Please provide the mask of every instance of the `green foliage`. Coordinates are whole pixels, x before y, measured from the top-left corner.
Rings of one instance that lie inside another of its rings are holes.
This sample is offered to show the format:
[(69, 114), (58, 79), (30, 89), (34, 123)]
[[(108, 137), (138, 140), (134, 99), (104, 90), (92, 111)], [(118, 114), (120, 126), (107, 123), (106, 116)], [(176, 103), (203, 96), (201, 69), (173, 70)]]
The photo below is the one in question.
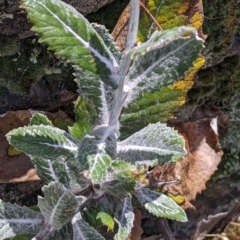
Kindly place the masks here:
[(75, 113), (76, 117), (75, 118), (75, 122), (73, 126), (68, 128), (71, 135), (75, 137), (76, 139), (81, 140), (87, 133), (91, 132), (92, 128), (91, 119), (89, 112), (87, 109), (87, 105), (83, 99), (79, 97), (75, 103)]
[[(192, 67), (194, 62), (203, 46), (202, 40), (197, 37), (196, 29), (181, 27), (165, 31), (161, 33), (155, 31), (148, 41), (127, 51), (120, 53), (105, 28), (98, 25), (92, 25), (79, 13), (73, 8), (58, 0), (23, 0), (23, 7), (27, 10), (29, 18), (34, 23), (33, 30), (40, 35), (40, 41), (47, 44), (57, 55), (64, 56), (74, 65), (76, 81), (81, 95), (75, 104), (76, 122), (67, 132), (54, 127), (46, 117), (40, 114), (36, 114), (32, 117), (30, 125), (10, 131), (6, 136), (8, 140), (16, 149), (25, 153), (30, 157), (40, 177), (44, 180), (45, 184), (43, 188), (44, 198), (39, 197), (38, 204), (41, 213), (26, 212), (26, 217), (21, 217), (26, 208), (17, 207), (10, 204), (1, 202), (0, 223), (2, 218), (4, 224), (13, 217), (17, 218), (20, 225), (7, 225), (9, 232), (0, 231), (0, 238), (4, 239), (21, 234), (37, 234), (35, 239), (106, 239), (95, 229), (100, 225), (104, 225), (115, 234), (114, 240), (126, 240), (133, 226), (134, 216), (132, 201), (132, 196), (136, 197), (141, 205), (154, 215), (181, 221), (187, 221), (185, 213), (176, 203), (165, 195), (146, 188), (138, 179), (137, 175), (141, 174), (148, 176), (148, 168), (139, 169), (139, 165), (152, 166), (169, 162), (176, 162), (182, 159), (185, 155), (183, 138), (172, 129), (152, 118), (150, 107), (151, 103), (150, 99), (154, 93), (156, 97), (166, 85), (171, 84), (184, 77), (188, 69)], [(130, 136), (122, 141), (117, 141), (122, 132), (121, 125), (132, 127), (143, 117), (149, 118), (125, 134)], [(21, 224), (26, 225), (26, 221), (20, 221), (33, 213), (42, 221), (37, 221), (33, 228), (25, 227), (20, 229)], [(125, 110), (120, 119), (121, 111), (126, 99)], [(13, 209), (11, 216), (4, 210)], [(174, 95), (171, 100), (166, 97), (165, 102), (174, 101)], [(132, 121), (126, 121), (130, 113)], [(133, 10), (132, 16), (138, 18)], [(170, 107), (164, 111), (172, 111)], [(97, 201), (98, 207), (93, 203)], [(133, 41), (137, 36), (132, 36)], [(137, 0), (132, 1), (138, 4)]]
[[(154, 123), (160, 121), (164, 122), (171, 117), (171, 109), (174, 109), (177, 101), (178, 89), (174, 90), (171, 86), (185, 76), (187, 70), (192, 66), (193, 62), (197, 59), (199, 51), (202, 49), (203, 45), (196, 33), (192, 32), (192, 29), (188, 27), (179, 27), (160, 33), (155, 31), (148, 41), (135, 50), (138, 54), (134, 59), (134, 61), (126, 77), (125, 81), (127, 85), (131, 90), (126, 100), (124, 110), (121, 119), (123, 130), (127, 134), (138, 131), (149, 123)], [(183, 37), (190, 34), (192, 34), (187, 38)]]
[(158, 217), (164, 217), (171, 218), (175, 220), (182, 221), (182, 222), (187, 221), (187, 218), (185, 212), (171, 199), (165, 195), (151, 190), (146, 188), (142, 188), (142, 189), (136, 191), (135, 195), (140, 203), (145, 206), (145, 207), (149, 212)]

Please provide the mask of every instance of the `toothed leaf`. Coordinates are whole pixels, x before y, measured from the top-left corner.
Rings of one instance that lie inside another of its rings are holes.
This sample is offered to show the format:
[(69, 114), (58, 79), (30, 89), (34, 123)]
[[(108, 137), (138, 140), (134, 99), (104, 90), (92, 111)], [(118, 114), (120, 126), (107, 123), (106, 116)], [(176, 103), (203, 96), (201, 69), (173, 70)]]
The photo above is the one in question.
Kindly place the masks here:
[(91, 117), (88, 110), (85, 102), (84, 99), (79, 97), (75, 103), (74, 101), (75, 111), (76, 117), (74, 125), (71, 127), (69, 127), (69, 133), (77, 139), (80, 140), (88, 133), (92, 131)]
[(185, 213), (183, 209), (179, 206), (171, 199), (165, 195), (151, 190), (146, 188), (140, 188), (142, 189), (138, 189), (134, 195), (136, 196), (138, 200), (149, 212), (158, 217), (161, 217), (179, 221), (182, 222), (186, 222), (187, 218)]
[(132, 135), (123, 141), (117, 143), (117, 151), (118, 157), (132, 163), (136, 162), (148, 165), (156, 165), (156, 161), (160, 165), (166, 162), (175, 162), (181, 159), (185, 156), (184, 143), (184, 139), (172, 128), (166, 126), (166, 124), (157, 123), (151, 124), (144, 128), (140, 131)]
[(82, 240), (105, 240), (105, 238), (103, 237), (93, 228), (86, 222), (82, 219), (82, 217), (80, 213), (77, 213), (72, 220), (73, 230), (73, 240), (77, 240), (81, 239)]
[(39, 113), (35, 113), (30, 120), (30, 124), (31, 126), (34, 125), (44, 125), (48, 126), (46, 125), (52, 126), (52, 122), (47, 118), (48, 117), (44, 115)]
[(38, 199), (38, 205), (41, 212), (44, 216), (48, 226), (50, 226), (52, 230), (60, 230), (63, 226), (64, 225), (72, 219), (76, 212), (79, 205), (79, 203), (75, 195), (74, 195), (60, 183), (58, 182), (53, 182), (43, 187), (43, 192), (45, 197), (43, 198), (39, 196)]
[(101, 80), (115, 87), (117, 86), (113, 79), (116, 73), (116, 69), (118, 68), (118, 64), (112, 54), (108, 49), (101, 38), (87, 20), (75, 9), (71, 6), (59, 0), (44, 0), (40, 1), (36, 0), (23, 0), (22, 7), (27, 10), (29, 19), (33, 24), (32, 30), (36, 32), (40, 35), (40, 42), (47, 44), (49, 50), (53, 50), (56, 54), (65, 57), (73, 63), (79, 65), (83, 70), (87, 70), (93, 74), (100, 76)]
[(114, 240), (125, 240), (131, 231), (132, 227), (133, 227), (134, 215), (132, 206), (131, 199), (127, 197), (128, 198), (124, 198), (123, 202), (119, 202), (119, 203), (116, 208), (115, 216), (115, 220), (117, 223), (119, 227), (118, 231), (114, 238)]
[[(180, 27), (164, 31), (163, 33), (155, 32), (149, 40), (133, 51), (133, 55), (134, 61), (130, 68), (125, 80), (125, 84), (129, 89), (127, 98), (125, 102), (125, 107), (121, 119), (122, 131), (124, 132), (122, 136), (129, 136), (130, 133), (136, 132), (150, 123), (154, 123), (159, 121), (164, 122), (173, 117), (173, 112), (185, 102), (186, 96), (186, 90), (177, 85), (178, 81), (188, 89), (192, 86), (192, 80), (193, 76), (191, 74), (191, 79), (184, 79), (184, 83), (180, 81), (190, 73), (189, 70), (193, 67), (195, 62), (198, 58), (200, 52), (203, 47), (203, 40), (198, 37), (195, 29), (187, 27)], [(192, 69), (194, 74), (197, 69)]]
[(85, 136), (79, 148), (78, 153), (78, 166), (79, 170), (89, 170), (89, 176), (95, 183), (99, 183), (105, 175), (111, 163), (111, 157), (116, 156), (116, 134), (117, 134), (115, 129), (109, 126), (97, 126), (93, 132)]
[(35, 211), (33, 211), (24, 206), (25, 207), (21, 207), (15, 204), (6, 203), (1, 200), (0, 201), (0, 239), (12, 238), (18, 235), (27, 234), (37, 234), (45, 224), (43, 215)]
[(27, 126), (11, 130), (6, 136), (11, 145), (12, 145), (18, 150), (24, 152), (31, 157), (51, 159), (55, 160), (57, 158), (62, 155), (70, 159), (75, 157), (77, 153), (77, 145), (75, 141), (69, 134), (64, 131), (54, 127), (50, 126), (39, 125), (39, 126), (34, 125), (32, 126)]

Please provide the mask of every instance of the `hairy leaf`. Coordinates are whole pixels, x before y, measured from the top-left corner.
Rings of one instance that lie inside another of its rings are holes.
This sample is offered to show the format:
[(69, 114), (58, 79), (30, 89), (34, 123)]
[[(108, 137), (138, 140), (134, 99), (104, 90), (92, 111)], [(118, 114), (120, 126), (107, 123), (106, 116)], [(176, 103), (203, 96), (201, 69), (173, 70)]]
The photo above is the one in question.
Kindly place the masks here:
[(32, 158), (31, 160), (40, 178), (47, 184), (53, 181), (57, 182), (61, 182), (63, 184), (67, 187), (68, 187), (69, 177), (68, 178), (67, 164), (65, 161), (65, 159), (61, 157), (60, 157), (56, 159), (55, 160), (43, 158)]
[(39, 113), (35, 113), (31, 118), (30, 120), (30, 124), (31, 126), (34, 125), (44, 125), (48, 126), (46, 125), (52, 126), (52, 122), (47, 118), (48, 117), (44, 115)]
[(116, 198), (123, 198), (127, 196), (130, 193), (134, 192), (135, 182), (134, 176), (133, 173), (136, 169), (136, 166), (130, 164), (126, 162), (119, 160), (112, 162), (111, 167), (105, 177), (103, 182), (99, 185), (103, 191)]
[(74, 106), (76, 117), (74, 125), (71, 127), (69, 127), (69, 133), (74, 137), (79, 140), (82, 140), (83, 137), (92, 130), (92, 126), (89, 112), (88, 112), (86, 104), (83, 98), (79, 97), (75, 103), (73, 104), (76, 106)]
[(60, 230), (63, 226), (64, 225), (72, 219), (76, 212), (79, 205), (79, 203), (76, 197), (67, 189), (61, 183), (57, 182), (53, 182), (48, 185), (43, 187), (44, 198), (40, 197), (38, 197), (38, 205), (40, 209), (46, 220), (48, 226), (51, 226), (51, 229), (58, 230)]
[(25, 207), (21, 207), (17, 205), (3, 202), (4, 201), (0, 200), (0, 239), (12, 238), (15, 236), (23, 234), (37, 234), (44, 225), (45, 221), (43, 215), (35, 211), (33, 211)]
[(92, 25), (97, 32), (101, 37), (103, 40), (105, 44), (109, 49), (112, 53), (116, 60), (119, 62), (121, 58), (121, 53), (115, 42), (114, 43), (113, 38), (109, 33), (109, 32), (105, 27), (105, 26), (95, 23), (92, 23)]
[(62, 240), (73, 239), (73, 230), (71, 222), (70, 222), (66, 224), (59, 230), (55, 231), (53, 236), (49, 236), (49, 240)]
[(101, 236), (98, 232), (82, 219), (82, 217), (80, 213), (77, 213), (72, 220), (73, 230), (73, 240), (80, 240), (78, 239), (85, 240), (104, 240), (105, 238)]
[(107, 126), (97, 126), (93, 132), (85, 136), (83, 140), (80, 145), (78, 152), (78, 166), (79, 170), (89, 170), (89, 176), (95, 183), (99, 183), (105, 175), (110, 165), (111, 161), (111, 157), (116, 156), (116, 135), (117, 135), (116, 131), (113, 127)]
[(23, 7), (27, 10), (30, 21), (32, 21), (34, 25), (32, 30), (37, 32), (40, 36), (40, 42), (47, 44), (49, 46), (49, 50), (53, 50), (55, 53), (68, 59), (73, 63), (78, 65), (83, 69), (100, 76), (102, 80), (115, 87), (117, 83), (113, 81), (118, 68), (118, 64), (112, 54), (108, 49), (101, 38), (90, 24), (77, 10), (70, 6), (59, 0), (44, 0), (40, 1), (36, 0), (23, 0)]
[[(129, 89), (123, 113), (121, 117), (122, 130), (128, 134), (132, 132), (135, 132), (150, 123), (161, 121), (165, 121), (172, 116), (172, 112), (179, 106), (179, 93), (180, 89), (172, 87), (174, 83), (185, 77), (186, 71), (194, 65), (200, 51), (203, 47), (203, 41), (197, 35), (196, 30), (186, 27), (181, 27), (165, 31), (162, 33), (155, 32), (149, 40), (137, 49), (133, 51), (134, 54), (138, 53), (136, 56), (127, 76), (125, 83)], [(192, 83), (190, 80), (190, 86)]]
[(24, 152), (28, 155), (32, 157), (51, 159), (55, 159), (62, 155), (68, 158), (74, 158), (77, 153), (77, 145), (75, 141), (69, 134), (64, 131), (54, 127), (41, 125), (37, 126), (27, 126), (11, 130), (6, 136), (9, 142), (17, 149)]
[(154, 124), (150, 124), (146, 127), (140, 131), (132, 135), (123, 141), (117, 143), (117, 153), (119, 157), (129, 162), (142, 162), (142, 164), (151, 165), (150, 159), (156, 166), (156, 159), (160, 165), (166, 162), (175, 162), (180, 160), (185, 156), (184, 143), (184, 139), (172, 128), (166, 126), (166, 124), (156, 123)]
[(95, 112), (96, 110), (97, 116), (97, 120), (94, 125), (98, 125), (107, 124), (110, 116), (110, 111), (112, 106), (113, 100), (113, 89), (102, 81), (99, 76), (93, 74), (89, 71), (81, 68), (79, 66), (75, 66), (75, 72), (74, 74), (76, 78), (75, 81), (76, 82), (78, 86), (78, 90), (79, 94), (85, 98), (86, 100), (90, 100), (93, 101)]
[(134, 194), (137, 198), (140, 203), (151, 213), (156, 216), (159, 217), (167, 218), (183, 222), (187, 221), (187, 218), (185, 213), (183, 209), (179, 206), (171, 199), (165, 195), (151, 190), (146, 188), (139, 188), (141, 189), (137, 189), (136, 193)]
[(114, 238), (114, 240), (125, 240), (131, 231), (131, 230), (133, 226), (134, 216), (131, 200), (129, 197), (125, 197), (127, 198), (124, 198), (123, 202), (119, 202), (119, 203), (116, 208), (115, 217), (115, 221), (118, 223), (119, 227), (118, 231)]
[(82, 173), (78, 173), (75, 169), (68, 166), (68, 162), (66, 162), (66, 159), (62, 156), (54, 160), (53, 159), (39, 158), (32, 158), (31, 160), (40, 178), (47, 184), (53, 181), (62, 183), (66, 188), (70, 189), (73, 193), (77, 193), (82, 191), (87, 187), (88, 187), (90, 183), (89, 180), (84, 177)]

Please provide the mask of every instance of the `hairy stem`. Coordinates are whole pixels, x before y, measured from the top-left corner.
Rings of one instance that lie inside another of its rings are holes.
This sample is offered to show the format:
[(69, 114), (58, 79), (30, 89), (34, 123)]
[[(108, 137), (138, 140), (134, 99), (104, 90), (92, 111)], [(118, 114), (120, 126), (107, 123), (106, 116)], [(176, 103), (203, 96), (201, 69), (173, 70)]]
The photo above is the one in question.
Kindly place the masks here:
[(126, 51), (132, 48), (134, 45), (135, 44), (138, 30), (139, 16), (140, 13), (139, 0), (131, 0), (130, 3), (130, 7), (131, 11), (129, 24), (128, 31), (127, 41), (125, 51)]
[(53, 230), (51, 226), (52, 225), (47, 225), (49, 224), (45, 225), (41, 231), (33, 238), (31, 239), (34, 240), (47, 240), (50, 234), (50, 232), (51, 234)]
[(119, 128), (118, 120), (121, 113), (122, 108), (125, 98), (123, 95), (124, 80), (130, 66), (131, 62), (131, 50), (130, 50), (134, 45), (135, 44), (137, 35), (139, 18), (140, 9), (139, 4), (139, 0), (131, 0), (130, 3), (131, 11), (129, 27), (127, 40), (126, 47), (126, 48), (123, 54), (119, 69), (119, 75), (120, 75), (118, 83), (119, 85), (116, 91), (115, 90), (113, 106), (112, 107), (109, 121), (109, 125), (114, 127)]
[(131, 56), (130, 52), (128, 52), (123, 54), (123, 57), (121, 62), (119, 72), (120, 70), (121, 75), (119, 81), (119, 85), (114, 94), (114, 99), (109, 120), (109, 124), (110, 126), (114, 126), (115, 128), (119, 129), (118, 122), (119, 116), (120, 116), (123, 105), (124, 99), (125, 99), (123, 95), (124, 80), (129, 68), (131, 61)]

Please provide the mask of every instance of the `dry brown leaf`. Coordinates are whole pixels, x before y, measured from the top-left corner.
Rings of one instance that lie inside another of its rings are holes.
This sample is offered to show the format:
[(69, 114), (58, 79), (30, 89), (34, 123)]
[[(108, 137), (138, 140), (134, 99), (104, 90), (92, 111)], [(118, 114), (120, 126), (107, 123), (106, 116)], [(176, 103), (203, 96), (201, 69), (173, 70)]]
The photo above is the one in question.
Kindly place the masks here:
[(125, 46), (127, 38), (128, 29), (128, 25), (130, 14), (130, 5), (128, 5), (124, 10), (121, 15), (111, 34), (114, 40), (117, 44), (120, 50), (123, 51), (125, 48)]
[(192, 235), (193, 240), (201, 240), (205, 239), (206, 234), (207, 234), (213, 231), (214, 232), (219, 231), (217, 232), (221, 232), (224, 230), (225, 234), (227, 229), (231, 223), (232, 219), (233, 219), (239, 215), (240, 211), (240, 203), (234, 200), (232, 200), (229, 205), (228, 210), (227, 212), (221, 212), (214, 215), (210, 215), (209, 214), (208, 219), (203, 219), (197, 223), (197, 227), (195, 232), (193, 236)]
[(216, 132), (216, 118), (204, 118), (199, 120), (190, 122), (178, 123), (171, 124), (174, 128), (178, 130), (181, 135), (183, 135), (186, 141), (186, 146), (187, 154), (186, 158), (174, 164), (167, 164), (155, 167), (152, 172), (152, 176), (153, 186), (156, 181), (161, 182), (166, 182), (174, 180), (180, 180), (179, 184), (165, 184), (162, 191), (172, 196), (178, 200), (178, 196), (184, 196), (185, 200), (183, 204), (183, 208), (194, 208), (190, 202), (196, 198), (196, 195), (205, 189), (205, 185), (212, 175), (215, 172), (223, 154), (220, 147), (218, 136)]
[[(9, 156), (8, 153), (9, 144), (5, 136), (10, 130), (30, 124), (30, 119), (35, 111), (25, 110), (19, 111), (10, 111), (0, 116), (0, 183), (9, 183), (18, 182), (35, 181), (40, 180), (35, 170), (33, 165), (30, 160), (29, 157), (24, 154), (17, 156)], [(55, 118), (68, 119), (68, 116), (64, 112), (60, 111), (56, 113), (45, 113), (50, 120), (54, 120)]]
[(143, 230), (141, 226), (141, 221), (142, 215), (140, 210), (136, 208), (134, 208), (134, 212), (135, 216), (132, 230), (131, 231), (131, 232), (126, 240), (140, 240), (141, 238), (141, 236), (143, 232)]

